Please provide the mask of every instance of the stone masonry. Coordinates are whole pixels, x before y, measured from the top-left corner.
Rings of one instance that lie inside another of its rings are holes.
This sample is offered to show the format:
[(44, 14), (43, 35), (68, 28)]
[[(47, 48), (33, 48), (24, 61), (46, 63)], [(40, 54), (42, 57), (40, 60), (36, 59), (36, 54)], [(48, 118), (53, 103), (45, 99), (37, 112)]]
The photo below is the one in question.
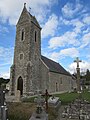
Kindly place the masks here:
[[(21, 96), (25, 96), (33, 94), (38, 90), (40, 90), (43, 92), (46, 90), (44, 89), (48, 89), (49, 92), (55, 92), (68, 91), (72, 89), (72, 83), (72, 81), (74, 85), (73, 86), (76, 87), (76, 85), (75, 80), (73, 80), (71, 75), (63, 68), (57, 63), (48, 59), (44, 57), (43, 57), (46, 61), (46, 63), (42, 60), (41, 55), (41, 28), (35, 17), (30, 14), (27, 10), (25, 4), (21, 14), (16, 26), (16, 34), (15, 43), (14, 56), (13, 65), (11, 66), (10, 81), (10, 95), (15, 95), (16, 97), (17, 90), (21, 90), (20, 91)], [(47, 64), (47, 61), (49, 61), (51, 65), (51, 67), (50, 69)], [(50, 71), (51, 68), (54, 70)], [(62, 71), (63, 69), (63, 73)]]

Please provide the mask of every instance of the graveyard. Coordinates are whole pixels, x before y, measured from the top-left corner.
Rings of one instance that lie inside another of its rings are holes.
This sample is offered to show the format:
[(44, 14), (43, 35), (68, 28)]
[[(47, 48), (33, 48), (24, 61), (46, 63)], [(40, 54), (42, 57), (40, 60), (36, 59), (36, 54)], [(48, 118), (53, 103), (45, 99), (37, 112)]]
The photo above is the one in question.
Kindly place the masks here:
[[(29, 120), (29, 119), (34, 111), (36, 110), (36, 104), (34, 102), (35, 97), (31, 97), (33, 98), (24, 99), (24, 100), (23, 102), (13, 103), (7, 103), (8, 109), (8, 118), (11, 120), (23, 120), (21, 119), (25, 120)], [(61, 101), (61, 105), (60, 109), (61, 107), (60, 111), (63, 107), (62, 113), (64, 109), (64, 106), (66, 106), (76, 99), (77, 97), (78, 99), (79, 94), (77, 93), (65, 93), (61, 94), (55, 94), (53, 95), (59, 97), (59, 98)], [(50, 120), (56, 120), (56, 119), (58, 116), (58, 112), (53, 110), (53, 109), (49, 107), (48, 109), (49, 119)], [(90, 103), (90, 93), (87, 91), (86, 91), (82, 93), (82, 98), (89, 101)], [(61, 118), (64, 119), (66, 118)]]

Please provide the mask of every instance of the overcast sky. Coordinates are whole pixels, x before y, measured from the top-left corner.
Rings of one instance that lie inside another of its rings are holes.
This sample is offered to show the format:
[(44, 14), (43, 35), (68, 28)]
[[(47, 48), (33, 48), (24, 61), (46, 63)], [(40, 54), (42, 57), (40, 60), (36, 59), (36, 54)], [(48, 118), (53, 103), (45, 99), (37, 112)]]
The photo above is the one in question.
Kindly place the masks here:
[(81, 71), (85, 71), (86, 69), (90, 69), (90, 0), (0, 0), (0, 77), (9, 78), (10, 74), (10, 66), (12, 65), (13, 61), (14, 46), (15, 44), (16, 24), (19, 18), (25, 2), (26, 2), (26, 6), (28, 11), (34, 16), (36, 16), (37, 20), (38, 20), (40, 25), (42, 28), (41, 38), (42, 44), (41, 42), (42, 55), (43, 55), (60, 63), (64, 68), (72, 73), (75, 72), (76, 63), (73, 62), (77, 56), (78, 57), (83, 61), (80, 64)]

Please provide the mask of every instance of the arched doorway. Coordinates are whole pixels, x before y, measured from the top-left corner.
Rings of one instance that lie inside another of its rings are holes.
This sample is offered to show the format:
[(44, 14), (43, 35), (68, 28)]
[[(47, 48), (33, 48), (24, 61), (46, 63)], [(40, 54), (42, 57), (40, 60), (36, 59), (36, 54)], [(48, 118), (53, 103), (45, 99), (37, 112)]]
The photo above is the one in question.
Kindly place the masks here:
[(17, 90), (20, 90), (20, 94), (23, 95), (23, 80), (21, 76), (20, 76), (17, 81)]

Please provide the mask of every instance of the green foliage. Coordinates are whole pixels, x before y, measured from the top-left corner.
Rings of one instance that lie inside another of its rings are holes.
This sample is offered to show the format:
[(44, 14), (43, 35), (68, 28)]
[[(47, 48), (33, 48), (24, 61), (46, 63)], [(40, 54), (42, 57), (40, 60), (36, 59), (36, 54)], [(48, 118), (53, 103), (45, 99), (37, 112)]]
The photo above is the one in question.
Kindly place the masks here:
[(87, 68), (86, 77), (86, 81), (90, 81), (90, 72)]
[(9, 79), (8, 79), (0, 78), (0, 85), (5, 84), (6, 84), (11, 80)]

